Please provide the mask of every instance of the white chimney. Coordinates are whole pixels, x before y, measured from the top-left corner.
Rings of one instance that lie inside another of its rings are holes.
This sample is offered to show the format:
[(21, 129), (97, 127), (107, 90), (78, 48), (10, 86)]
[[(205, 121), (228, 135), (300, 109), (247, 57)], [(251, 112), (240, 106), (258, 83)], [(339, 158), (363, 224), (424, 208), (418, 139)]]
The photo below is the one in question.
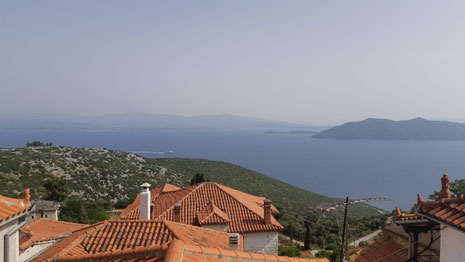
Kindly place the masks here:
[(240, 239), (240, 234), (238, 233), (230, 233), (229, 236), (229, 247), (232, 251), (233, 250), (239, 251)]
[(149, 189), (151, 185), (147, 183), (145, 183), (141, 185), (140, 202), (140, 219), (143, 220), (150, 220), (150, 216), (151, 216), (150, 212), (151, 200), (151, 194)]

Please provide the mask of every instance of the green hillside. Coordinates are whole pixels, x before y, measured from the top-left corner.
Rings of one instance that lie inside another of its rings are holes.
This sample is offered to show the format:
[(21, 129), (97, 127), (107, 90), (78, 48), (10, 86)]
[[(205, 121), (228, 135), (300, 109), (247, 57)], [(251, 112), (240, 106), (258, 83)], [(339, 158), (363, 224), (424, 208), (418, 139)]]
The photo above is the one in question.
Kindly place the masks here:
[[(0, 149), (0, 194), (8, 196), (17, 197), (24, 188), (31, 188), (31, 193), (33, 200), (42, 197), (45, 192), (43, 186), (45, 179), (50, 176), (62, 177), (67, 180), (72, 194), (86, 200), (105, 200), (115, 202), (119, 200), (133, 198), (139, 191), (139, 186), (146, 181), (154, 186), (167, 183), (182, 187), (188, 185), (190, 180), (195, 173), (202, 173), (210, 180), (255, 195), (265, 196), (271, 199), (275, 205), (301, 215), (314, 214), (318, 211), (317, 206), (328, 206), (343, 200), (324, 196), (301, 189), (256, 172), (229, 163), (199, 159), (149, 159), (129, 153), (104, 149), (76, 148), (65, 147), (33, 147), (29, 148), (6, 148)], [(351, 206), (351, 214), (358, 217), (368, 215), (380, 214), (377, 209), (363, 204), (356, 204)]]

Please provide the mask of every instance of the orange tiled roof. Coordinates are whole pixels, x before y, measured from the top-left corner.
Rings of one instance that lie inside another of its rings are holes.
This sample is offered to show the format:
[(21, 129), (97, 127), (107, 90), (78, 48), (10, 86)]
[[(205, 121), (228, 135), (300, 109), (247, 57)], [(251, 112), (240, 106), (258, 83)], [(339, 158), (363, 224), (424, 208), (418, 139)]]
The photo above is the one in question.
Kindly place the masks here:
[(20, 214), (24, 213), (30, 209), (31, 207), (29, 196), (29, 189), (24, 190), (24, 195), (22, 199), (18, 199), (7, 197), (0, 195), (0, 222), (4, 220), (8, 219)]
[[(181, 189), (181, 188), (168, 184), (164, 184), (162, 185), (157, 187), (150, 190), (151, 194), (152, 201), (161, 193), (166, 193), (176, 191)], [(134, 202), (124, 209), (120, 215), (121, 216), (125, 216), (130, 212), (135, 209), (139, 210), (140, 202), (140, 195), (139, 193), (134, 201)]]
[(230, 220), (228, 215), (218, 208), (217, 206), (210, 202), (204, 209), (197, 214), (197, 218), (199, 225), (220, 224), (228, 224)]
[[(439, 201), (429, 202), (419, 202), (419, 208), (418, 213), (427, 217), (432, 218), (440, 222), (442, 222), (458, 229), (465, 230), (465, 200), (463, 194), (459, 197), (455, 198), (445, 198)], [(421, 197), (419, 195), (419, 200)]]
[(193, 244), (210, 247), (229, 248), (229, 237), (227, 233), (215, 230), (197, 227), (168, 221), (152, 220), (108, 220), (81, 229), (76, 231), (56, 244), (34, 259), (33, 261), (50, 261), (54, 255), (71, 257), (76, 256), (94, 254), (99, 254), (111, 251), (163, 245), (175, 239), (179, 239), (188, 244)]
[(56, 239), (63, 238), (68, 235), (72, 232), (89, 225), (82, 224), (72, 223), (54, 220), (46, 218), (39, 218), (19, 229), (23, 233), (27, 235), (20, 239), (20, 250), (23, 251), (36, 243)]
[(452, 198), (450, 190), (450, 180), (447, 174), (443, 174), (441, 178), (441, 183), (440, 200), (430, 202), (424, 201), (420, 194), (417, 195), (418, 213), (424, 217), (429, 218), (456, 228), (465, 231), (465, 200), (463, 194), (459, 197)]
[(395, 217), (397, 221), (402, 221), (413, 220), (422, 219), (422, 217), (418, 215), (414, 214), (412, 214), (402, 213), (398, 207), (399, 206), (396, 206), (395, 213)]
[(180, 240), (175, 240), (170, 243), (161, 246), (151, 247), (143, 247), (129, 250), (108, 252), (102, 253), (97, 256), (93, 255), (87, 255), (75, 257), (58, 257), (56, 261), (118, 261), (122, 262), (131, 261), (143, 261), (188, 262), (211, 261), (224, 262), (237, 261), (246, 261), (263, 262), (267, 261), (314, 262), (329, 262), (327, 258), (319, 259), (313, 259), (293, 258), (281, 256), (237, 251), (219, 248), (211, 248), (187, 244)]
[[(228, 232), (245, 233), (249, 232), (272, 231), (278, 231), (284, 229), (274, 217), (271, 217), (271, 224), (265, 224), (264, 219), (263, 202), (266, 198), (255, 196), (214, 183), (207, 182), (198, 184), (174, 191), (166, 192), (162, 192), (160, 187), (151, 190), (152, 194), (151, 196), (153, 208), (152, 218), (156, 218), (173, 221), (174, 219), (174, 204), (181, 203), (181, 213), (180, 222), (185, 224), (198, 225), (198, 214), (202, 211), (213, 201), (216, 207), (226, 214), (230, 220), (228, 226)], [(140, 214), (139, 195), (136, 200), (122, 212), (120, 219), (138, 219)], [(272, 213), (276, 214), (280, 212), (272, 205)]]
[(363, 248), (359, 254), (355, 256), (355, 262), (371, 262), (375, 261), (380, 262), (405, 262), (408, 258), (408, 249), (395, 243), (389, 242), (378, 242), (365, 248)]

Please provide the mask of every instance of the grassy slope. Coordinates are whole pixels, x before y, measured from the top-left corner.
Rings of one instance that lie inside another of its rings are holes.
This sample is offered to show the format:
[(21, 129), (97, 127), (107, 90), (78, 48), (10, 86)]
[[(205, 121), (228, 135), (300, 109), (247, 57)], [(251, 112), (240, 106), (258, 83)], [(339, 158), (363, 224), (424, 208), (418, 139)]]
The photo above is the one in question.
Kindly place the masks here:
[[(197, 159), (146, 159), (136, 155), (128, 153), (103, 149), (76, 148), (64, 147), (45, 147), (41, 148), (24, 148), (0, 149), (0, 194), (15, 197), (25, 188), (32, 188), (32, 198), (40, 198), (44, 193), (43, 182), (48, 175), (64, 176), (68, 181), (73, 194), (85, 199), (93, 200), (102, 199), (115, 201), (133, 196), (139, 192), (139, 185), (147, 181), (154, 186), (164, 183), (169, 183), (179, 186), (187, 186), (193, 174), (202, 173), (206, 175), (208, 179), (245, 192), (270, 198), (277, 205), (299, 214), (304, 215), (316, 211), (316, 205), (326, 206), (343, 200), (319, 195), (290, 185), (264, 175), (229, 163)], [(363, 216), (377, 213), (376, 209), (365, 205), (351, 205), (351, 216)]]
[[(163, 158), (159, 159), (150, 159), (149, 161), (159, 166), (163, 166), (172, 172), (186, 175), (191, 178), (195, 173), (202, 173), (211, 181), (215, 182), (252, 194), (266, 197), (272, 200), (274, 204), (278, 206), (302, 215), (316, 211), (318, 206), (327, 206), (334, 203), (339, 203), (344, 200), (325, 196), (308, 191), (280, 181), (257, 172), (226, 162), (198, 159), (168, 158)], [(358, 217), (368, 215), (380, 214), (376, 209), (364, 204), (355, 204), (350, 206), (350, 215)]]

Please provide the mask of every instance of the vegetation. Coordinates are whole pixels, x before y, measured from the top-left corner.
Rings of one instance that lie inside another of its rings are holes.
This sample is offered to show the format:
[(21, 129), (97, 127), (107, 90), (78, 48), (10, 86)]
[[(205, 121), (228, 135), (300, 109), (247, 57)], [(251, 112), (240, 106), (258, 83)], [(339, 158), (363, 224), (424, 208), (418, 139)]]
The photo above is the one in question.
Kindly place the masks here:
[(190, 182), (190, 185), (194, 185), (200, 183), (207, 182), (207, 181), (204, 176), (203, 174), (197, 173), (192, 177), (192, 178)]
[(46, 191), (46, 194), (44, 198), (45, 200), (49, 200), (59, 202), (65, 200), (68, 195), (69, 189), (66, 180), (62, 178), (58, 177), (51, 176), (45, 180), (44, 187)]
[(84, 201), (75, 197), (73, 197), (68, 199), (67, 200), (62, 208), (61, 206), (60, 212), (59, 219), (65, 221), (78, 223), (91, 224), (99, 222), (105, 220), (109, 219), (110, 217), (107, 211), (110, 210), (110, 203), (106, 201), (100, 201), (94, 202)]
[(28, 147), (37, 147), (48, 146), (52, 146), (52, 142), (44, 143), (40, 141), (35, 141), (31, 142), (27, 142), (26, 145)]
[[(281, 213), (279, 219), (280, 223), (285, 227), (283, 233), (289, 237), (291, 241), (295, 239), (304, 241), (303, 250), (314, 249), (324, 249), (320, 252), (319, 257), (327, 257), (332, 261), (338, 257), (338, 253), (340, 249), (342, 230), (342, 220), (339, 216), (332, 219), (323, 219), (322, 215), (312, 215), (304, 217), (280, 209)], [(382, 214), (384, 215), (368, 216), (361, 218), (349, 217), (347, 223), (347, 234), (349, 242), (355, 240), (372, 232), (384, 225), (390, 214)], [(292, 241), (288, 246), (292, 246)], [(350, 211), (351, 206), (348, 207)]]
[(278, 248), (278, 255), (282, 256), (295, 257), (301, 257), (301, 253), (299, 248), (295, 246), (289, 246), (279, 245)]
[[(126, 207), (138, 195), (140, 185), (147, 182), (155, 186), (166, 183), (182, 187), (187, 186), (192, 182), (205, 181), (213, 181), (248, 193), (267, 197), (282, 211), (279, 220), (286, 228), (284, 233), (295, 239), (303, 240), (305, 236), (304, 218), (313, 222), (309, 230), (311, 247), (325, 247), (338, 241), (339, 231), (327, 228), (337, 228), (338, 213), (322, 216), (319, 207), (325, 207), (344, 201), (339, 199), (316, 194), (282, 182), (259, 173), (229, 163), (199, 159), (147, 159), (134, 154), (104, 149), (57, 147), (27, 147), (23, 148), (0, 148), (0, 194), (13, 197), (19, 197), (22, 190), (30, 187), (32, 199), (46, 198), (56, 201), (65, 201), (59, 217), (63, 220), (84, 223), (92, 223), (109, 218), (107, 212), (112, 206), (119, 209)], [(372, 216), (380, 213), (378, 209), (364, 204), (355, 204), (350, 206), (349, 215), (355, 219), (368, 216), (367, 226), (362, 222), (348, 221), (354, 227), (361, 227), (349, 234), (354, 236), (372, 229)], [(66, 194), (72, 196), (65, 199)]]

